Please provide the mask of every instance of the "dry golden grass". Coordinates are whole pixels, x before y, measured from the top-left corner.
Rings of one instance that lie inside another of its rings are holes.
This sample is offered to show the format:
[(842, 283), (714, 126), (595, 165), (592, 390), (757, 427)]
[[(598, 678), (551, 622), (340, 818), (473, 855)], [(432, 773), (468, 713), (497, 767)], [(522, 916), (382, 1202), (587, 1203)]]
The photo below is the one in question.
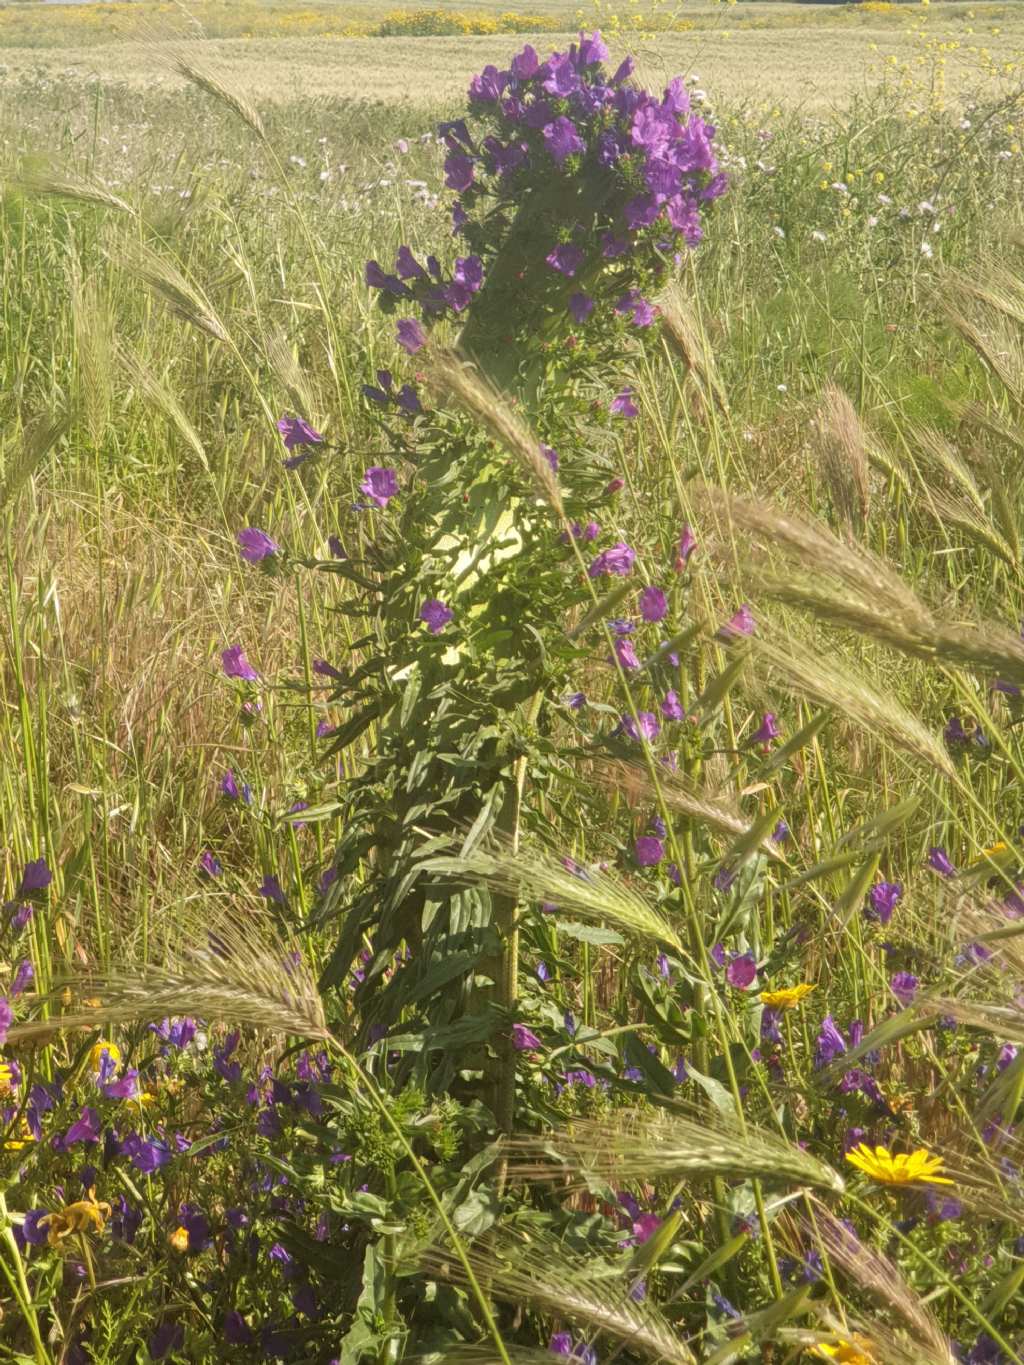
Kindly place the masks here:
[[(717, 100), (783, 103), (820, 111), (843, 105), (879, 80), (894, 55), (899, 63), (916, 61), (923, 43), (887, 15), (864, 16), (854, 25), (837, 13), (833, 19), (817, 14), (803, 26), (789, 26), (789, 10), (808, 12), (813, 7), (776, 5), (745, 7), (772, 12), (778, 27), (746, 28), (731, 11), (718, 11), (718, 27), (698, 27), (691, 33), (642, 38), (641, 76), (652, 83), (675, 73), (698, 74), (702, 86)], [(300, 90), (305, 97), (366, 98), (428, 106), (461, 97), (472, 74), (487, 62), (505, 60), (514, 35), (443, 38), (358, 38), (303, 36), (209, 39), (203, 53), (232, 75), (237, 83), (262, 101), (291, 101)], [(11, 27), (0, 13), (0, 64), (12, 75), (35, 70), (55, 77), (70, 74), (136, 86), (180, 88), (185, 78), (169, 72), (157, 49), (138, 39), (97, 43), (84, 38), (59, 47), (9, 46)], [(948, 54), (948, 93), (972, 87), (982, 59), (967, 48), (989, 44), (992, 56), (1010, 63), (1014, 52), (1024, 47), (1024, 12), (993, 24), (979, 21), (974, 38), (957, 18), (962, 48)], [(557, 35), (541, 34), (537, 44), (551, 46)]]

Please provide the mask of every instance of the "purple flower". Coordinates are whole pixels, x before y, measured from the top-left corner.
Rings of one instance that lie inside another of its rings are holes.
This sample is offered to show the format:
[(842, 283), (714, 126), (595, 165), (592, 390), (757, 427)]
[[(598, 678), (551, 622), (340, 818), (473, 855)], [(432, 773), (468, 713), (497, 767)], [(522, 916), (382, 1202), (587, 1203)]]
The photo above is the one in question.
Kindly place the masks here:
[(586, 294), (581, 292), (576, 292), (570, 295), (568, 302), (568, 309), (576, 324), (583, 324), (590, 316), (594, 308), (594, 300)]
[(106, 1099), (124, 1100), (134, 1098), (139, 1093), (138, 1072), (137, 1068), (128, 1068), (122, 1076), (116, 1080), (100, 1085), (100, 1092)]
[(670, 690), (659, 706), (666, 720), (682, 720), (685, 715), (678, 695), (674, 690)]
[(835, 1025), (833, 1018), (830, 1013), (824, 1018), (816, 1041), (815, 1062), (815, 1067), (820, 1068), (832, 1062), (837, 1057), (846, 1052), (846, 1043), (842, 1035)]
[(53, 875), (44, 856), (26, 864), (16, 895), (25, 896), (45, 889), (52, 883)]
[(664, 857), (664, 847), (660, 838), (646, 835), (638, 837), (635, 844), (635, 856), (638, 866), (653, 866), (659, 863)]
[(475, 174), (474, 161), (469, 157), (459, 154), (452, 154), (447, 157), (444, 164), (445, 174), (445, 183), (448, 188), (459, 193), (468, 189), (473, 183)]
[(419, 321), (414, 318), (404, 318), (398, 321), (396, 330), (398, 344), (411, 356), (421, 349), (427, 339), (425, 331)]
[(780, 819), (772, 833), (771, 837), (773, 842), (779, 843), (783, 842), (790, 837), (790, 828), (784, 819)]
[(530, 1051), (540, 1049), (542, 1045), (541, 1041), (534, 1032), (522, 1023), (515, 1023), (512, 1027), (512, 1043), (515, 1050), (520, 1051)]
[(902, 897), (903, 893), (903, 887), (901, 883), (884, 881), (876, 884), (870, 889), (869, 894), (872, 915), (881, 925), (889, 925), (895, 907)]
[(633, 325), (640, 327), (650, 326), (655, 318), (655, 311), (653, 307), (637, 290), (632, 289), (615, 304), (615, 312), (621, 315), (631, 315)]
[(585, 258), (582, 249), (572, 244), (566, 243), (558, 246), (551, 251), (546, 258), (547, 264), (553, 269), (568, 277), (573, 277)]
[(912, 974), (904, 971), (895, 974), (890, 980), (890, 987), (900, 1004), (905, 1007), (913, 1003), (919, 986), (918, 978)]
[(581, 692), (577, 692), (570, 695), (566, 703), (571, 710), (581, 710), (586, 704), (586, 695)]
[(560, 167), (568, 157), (584, 151), (586, 146), (579, 136), (576, 127), (570, 119), (564, 116), (560, 116), (543, 128), (542, 133), (547, 148), (556, 164)]
[(942, 847), (937, 846), (929, 849), (927, 861), (930, 867), (945, 877), (956, 877), (956, 870)]
[(488, 64), (479, 75), (473, 76), (469, 89), (468, 96), (471, 102), (495, 103), (501, 99), (502, 94), (510, 79), (510, 72), (499, 72), (495, 66)]
[(30, 919), (33, 913), (33, 907), (29, 904), (22, 904), (24, 905), (14, 907), (14, 912), (11, 917), (10, 924), (16, 933), (20, 933), (24, 928)]
[(171, 1353), (180, 1350), (184, 1344), (185, 1336), (183, 1325), (177, 1323), (162, 1323), (149, 1338), (148, 1345), (149, 1354), (153, 1360), (161, 1360)]
[(622, 730), (632, 739), (636, 741), (643, 739), (650, 741), (656, 738), (660, 732), (660, 724), (657, 718), (653, 713), (646, 711), (639, 711), (635, 722), (631, 715), (622, 715), (621, 720)]
[(15, 998), (23, 992), (34, 979), (34, 969), (31, 960), (26, 958), (19, 964), (10, 989), (11, 998)]
[(398, 408), (410, 416), (416, 416), (423, 410), (415, 389), (411, 384), (404, 384), (395, 396), (395, 403)]
[(324, 437), (301, 417), (283, 417), (277, 421), (277, 428), (281, 435), (286, 449), (290, 451), (300, 446), (314, 446), (323, 443)]
[(757, 973), (756, 963), (752, 954), (748, 952), (735, 957), (729, 962), (725, 973), (728, 984), (738, 989), (746, 989), (755, 981)]
[[(574, 1342), (570, 1332), (555, 1332), (551, 1337), (548, 1344), (549, 1352), (578, 1361), (582, 1365), (597, 1365), (597, 1359), (596, 1352), (584, 1342)], [(566, 1073), (566, 1082), (570, 1083), (569, 1078), (589, 1073)]]
[(633, 401), (633, 391), (631, 387), (627, 386), (617, 394), (610, 404), (610, 410), (613, 414), (632, 419), (638, 416), (639, 410)]
[(221, 876), (223, 871), (222, 864), (210, 850), (206, 848), (201, 855), (199, 861), (199, 868), (201, 872), (211, 879), (215, 879)]
[(762, 1012), (760, 1031), (761, 1042), (781, 1045), (782, 1037), (779, 1025), (779, 1013), (775, 1008), (765, 1007)]
[(101, 1129), (100, 1117), (95, 1109), (86, 1106), (82, 1108), (80, 1117), (69, 1128), (64, 1138), (64, 1146), (70, 1146), (79, 1142), (93, 1143), (98, 1140)]
[(454, 613), (441, 599), (428, 599), (423, 603), (419, 615), (420, 619), (426, 623), (431, 634), (438, 635), (453, 618)]
[(639, 604), (641, 615), (647, 623), (657, 623), (664, 619), (667, 613), (668, 607), (666, 595), (660, 588), (649, 586), (640, 595)]
[(557, 473), (559, 468), (559, 457), (557, 451), (553, 448), (544, 444), (540, 444), (540, 450), (553, 473)]
[(724, 893), (730, 891), (736, 880), (738, 873), (727, 866), (722, 866), (716, 874), (712, 883), (715, 889)]
[(540, 64), (537, 52), (531, 45), (527, 44), (522, 51), (513, 57), (510, 64), (512, 76), (519, 81), (525, 81), (531, 79), (537, 72)]
[(221, 652), (222, 667), (225, 675), (247, 681), (255, 681), (259, 679), (259, 675), (246, 658), (242, 645), (232, 645)]
[(739, 637), (748, 637), (754, 634), (756, 627), (756, 623), (749, 604), (744, 603), (721, 629), (717, 632), (717, 638), (724, 640), (729, 640)]
[(594, 560), (588, 570), (588, 575), (592, 580), (605, 575), (626, 576), (631, 573), (636, 557), (635, 551), (626, 543), (620, 542), (614, 546), (600, 553)]
[(691, 529), (687, 524), (681, 534), (677, 549), (677, 553), (674, 566), (677, 572), (683, 572), (688, 564), (689, 559), (696, 548), (698, 543)]
[(630, 640), (626, 637), (621, 637), (616, 640), (614, 645), (615, 655), (620, 666), (627, 670), (636, 670), (640, 668), (640, 662)]
[(391, 498), (397, 495), (399, 490), (395, 469), (388, 467), (372, 466), (366, 470), (360, 489), (363, 493), (382, 508), (386, 508)]
[(224, 1339), (228, 1344), (249, 1346), (253, 1344), (255, 1340), (254, 1334), (242, 1315), (236, 1310), (231, 1310), (225, 1316), (223, 1330)]
[(4, 997), (0, 997), (0, 1046), (6, 1041), (8, 1031), (13, 1021), (13, 1011), (8, 1000)]
[(20, 1229), (15, 1226), (15, 1234), (20, 1231), (24, 1242), (29, 1245), (42, 1245), (47, 1241), (48, 1233), (47, 1227), (39, 1227), (40, 1220), (48, 1218), (50, 1211), (45, 1208), (34, 1208), (26, 1211)]
[(767, 745), (781, 734), (774, 713), (764, 713), (760, 727), (750, 736), (750, 744)]
[(238, 542), (242, 558), (250, 563), (258, 563), (278, 553), (281, 547), (265, 531), (251, 527), (238, 532), (236, 538)]

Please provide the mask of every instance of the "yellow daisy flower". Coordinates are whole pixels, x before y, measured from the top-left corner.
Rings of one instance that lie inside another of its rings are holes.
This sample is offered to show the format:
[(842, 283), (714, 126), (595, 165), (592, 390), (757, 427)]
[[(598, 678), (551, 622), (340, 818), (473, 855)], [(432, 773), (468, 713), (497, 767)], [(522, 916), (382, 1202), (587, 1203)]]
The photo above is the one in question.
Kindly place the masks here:
[(817, 987), (813, 984), (801, 983), (795, 986), (771, 991), (764, 991), (760, 993), (760, 1002), (770, 1008), (787, 1010), (794, 1008), (804, 1000)]
[(188, 1231), (184, 1226), (179, 1226), (168, 1237), (168, 1243), (175, 1250), (182, 1253), (187, 1252), (189, 1244), (189, 1236)]
[(875, 1357), (870, 1353), (871, 1342), (859, 1334), (854, 1334), (850, 1340), (841, 1339), (834, 1343), (819, 1343), (814, 1349), (814, 1353), (820, 1357), (838, 1362), (842, 1365), (876, 1365)]
[(121, 1053), (116, 1044), (111, 1041), (99, 1040), (90, 1051), (90, 1067), (93, 1072), (99, 1072), (104, 1052), (108, 1054), (111, 1062), (116, 1066), (121, 1061)]
[(943, 1167), (942, 1159), (922, 1148), (908, 1154), (893, 1154), (886, 1147), (878, 1146), (873, 1149), (862, 1143), (846, 1154), (846, 1160), (878, 1183), (894, 1186), (902, 1186), (922, 1183), (952, 1185), (953, 1181), (939, 1174)]
[(15, 1078), (15, 1073), (13, 1067), (8, 1063), (4, 1062), (0, 1062), (0, 1095), (6, 1095), (12, 1092), (14, 1088)]
[(76, 1232), (80, 1233), (88, 1230), (91, 1224), (99, 1232), (103, 1231), (106, 1219), (111, 1216), (111, 1206), (105, 1202), (97, 1202), (94, 1189), (90, 1189), (87, 1199), (73, 1203), (39, 1220), (39, 1227), (47, 1226), (47, 1239), (50, 1246), (57, 1246), (65, 1238)]

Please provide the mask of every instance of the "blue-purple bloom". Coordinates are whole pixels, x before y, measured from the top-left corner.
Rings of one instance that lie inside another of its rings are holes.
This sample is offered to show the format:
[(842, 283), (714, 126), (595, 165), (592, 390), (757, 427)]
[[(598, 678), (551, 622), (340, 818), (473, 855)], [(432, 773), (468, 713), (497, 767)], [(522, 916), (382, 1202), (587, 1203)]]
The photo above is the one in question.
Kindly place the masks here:
[(637, 837), (635, 845), (635, 856), (638, 866), (655, 866), (664, 858), (664, 847), (660, 838), (648, 835)]
[(451, 608), (439, 599), (432, 598), (426, 600), (421, 607), (419, 615), (421, 620), (426, 623), (431, 634), (438, 635), (452, 619), (454, 614)]
[(951, 862), (944, 848), (936, 846), (929, 849), (927, 861), (929, 866), (943, 876), (949, 878), (956, 876), (956, 868)]
[(258, 563), (279, 553), (281, 547), (265, 532), (254, 527), (250, 527), (238, 532), (236, 538), (238, 542), (242, 558), (250, 563)]
[(626, 576), (631, 573), (636, 557), (635, 551), (626, 543), (620, 542), (614, 546), (600, 553), (590, 565), (588, 571), (588, 575), (592, 580), (605, 575)]
[(668, 607), (666, 595), (660, 588), (653, 586), (647, 586), (641, 594), (639, 601), (640, 612), (645, 622), (652, 623), (660, 622), (667, 615)]
[(290, 451), (301, 446), (313, 446), (321, 444), (325, 440), (323, 436), (301, 417), (283, 417), (277, 421), (277, 428), (281, 435), (286, 449)]
[(224, 649), (221, 653), (222, 668), (225, 675), (247, 681), (255, 681), (259, 679), (259, 675), (248, 661), (241, 645), (233, 645)]
[(45, 889), (52, 883), (53, 876), (45, 857), (41, 857), (26, 864), (17, 892), (17, 896), (26, 896)]
[(569, 296), (568, 305), (569, 312), (577, 324), (583, 324), (590, 316), (595, 306), (594, 301), (590, 296), (582, 292), (574, 292)]
[(913, 1003), (919, 986), (918, 978), (911, 973), (903, 971), (894, 974), (890, 981), (890, 987), (900, 1004), (905, 1007)]
[(546, 257), (547, 264), (553, 269), (568, 277), (572, 278), (583, 262), (584, 256), (582, 249), (570, 243), (557, 245)]
[(871, 887), (869, 894), (869, 898), (871, 909), (871, 916), (884, 926), (889, 924), (896, 904), (900, 901), (903, 895), (903, 887), (901, 883), (882, 881)]
[(396, 332), (398, 344), (411, 356), (419, 351), (426, 342), (426, 334), (420, 322), (414, 318), (402, 318), (397, 324)]
[(639, 410), (633, 400), (633, 391), (631, 387), (627, 386), (618, 393), (612, 400), (610, 406), (610, 413), (632, 419), (638, 416)]
[(367, 469), (360, 487), (361, 491), (381, 508), (386, 508), (391, 498), (397, 495), (399, 491), (396, 472), (392, 467), (371, 466)]

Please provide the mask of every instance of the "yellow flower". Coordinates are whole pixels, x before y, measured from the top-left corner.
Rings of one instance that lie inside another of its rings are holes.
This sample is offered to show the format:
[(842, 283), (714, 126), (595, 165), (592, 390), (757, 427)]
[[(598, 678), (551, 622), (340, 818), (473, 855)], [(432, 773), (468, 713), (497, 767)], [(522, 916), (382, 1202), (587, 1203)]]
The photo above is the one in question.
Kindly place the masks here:
[(96, 1202), (95, 1189), (90, 1189), (86, 1200), (75, 1202), (39, 1220), (39, 1226), (48, 1228), (47, 1238), (50, 1246), (57, 1246), (65, 1238), (76, 1232), (81, 1233), (87, 1231), (92, 1224), (98, 1232), (103, 1232), (105, 1220), (111, 1215), (111, 1206), (105, 1202)]
[(188, 1231), (184, 1226), (179, 1226), (168, 1237), (168, 1243), (176, 1251), (183, 1253), (188, 1250), (189, 1242), (189, 1236)]
[(953, 1185), (954, 1181), (938, 1174), (943, 1168), (942, 1159), (921, 1148), (909, 1154), (893, 1154), (886, 1147), (878, 1146), (873, 1150), (862, 1142), (846, 1154), (846, 1160), (878, 1183), (897, 1186), (919, 1183)]
[(90, 1067), (93, 1072), (100, 1072), (104, 1051), (108, 1054), (110, 1060), (115, 1066), (121, 1061), (121, 1053), (117, 1045), (110, 1041), (99, 1040), (92, 1048), (90, 1052)]
[(0, 1095), (6, 1095), (13, 1091), (15, 1084), (15, 1073), (11, 1064), (4, 1062), (0, 1062)]
[(761, 1003), (770, 1008), (787, 1010), (794, 1008), (816, 988), (815, 984), (802, 983), (793, 987), (761, 992), (760, 997)]
[(1007, 852), (1008, 845), (1004, 841), (999, 841), (983, 849), (983, 857), (993, 857), (1001, 855)]
[(870, 1353), (871, 1342), (859, 1334), (854, 1334), (850, 1340), (841, 1339), (834, 1343), (819, 1343), (814, 1349), (814, 1354), (826, 1359), (837, 1361), (844, 1365), (876, 1365), (875, 1357)]
[(23, 1117), (21, 1121), (20, 1132), (19, 1138), (14, 1139), (10, 1139), (4, 1142), (4, 1148), (8, 1150), (21, 1150), (31, 1142), (36, 1140), (34, 1135), (28, 1125), (27, 1119)]

